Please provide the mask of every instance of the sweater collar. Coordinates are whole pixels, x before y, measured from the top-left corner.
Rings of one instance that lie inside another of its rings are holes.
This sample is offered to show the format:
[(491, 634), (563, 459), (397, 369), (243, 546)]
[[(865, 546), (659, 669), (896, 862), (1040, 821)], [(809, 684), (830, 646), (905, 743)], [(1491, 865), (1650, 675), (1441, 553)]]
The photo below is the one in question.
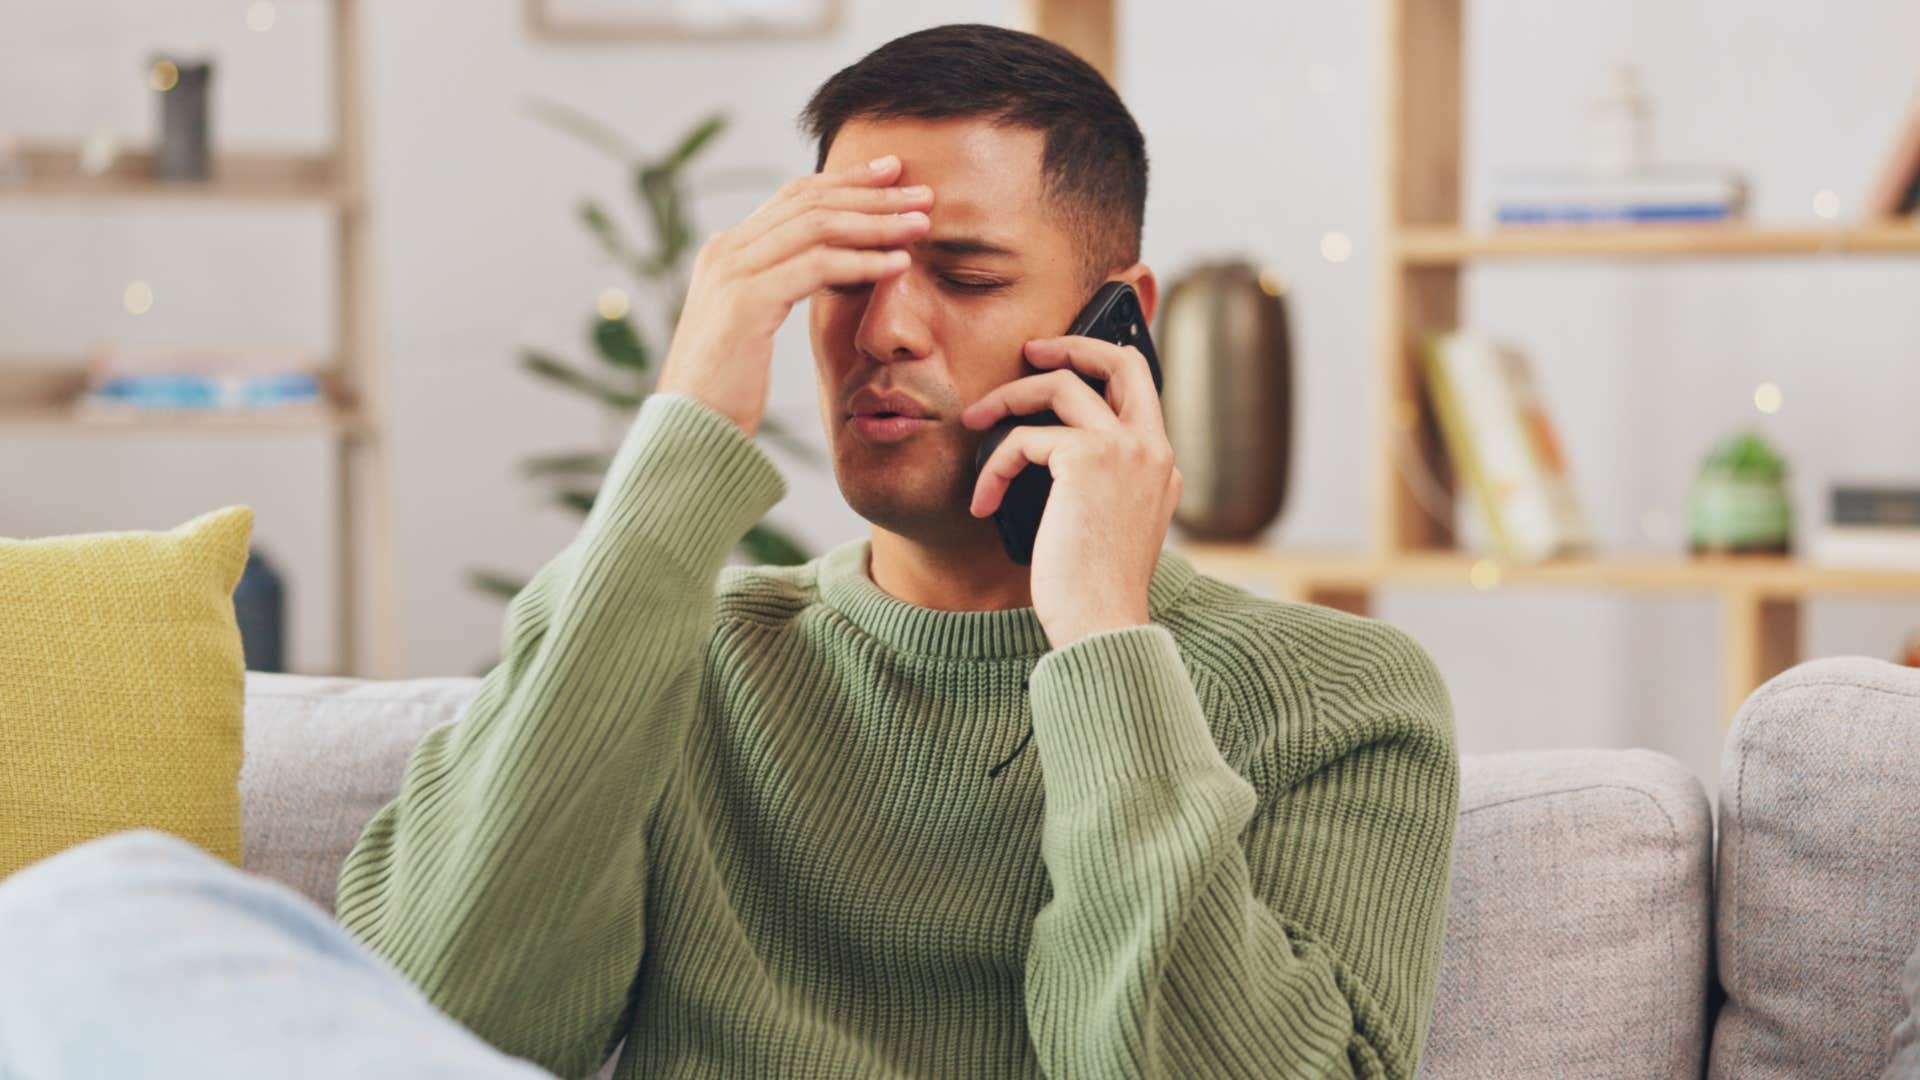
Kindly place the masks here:
[[(1033, 606), (993, 611), (943, 611), (902, 601), (881, 589), (870, 576), (870, 537), (861, 537), (844, 543), (819, 556), (819, 586), (823, 601), (869, 635), (901, 652), (961, 659), (982, 659), (1039, 656), (1051, 648)], [(1189, 560), (1171, 549), (1162, 548), (1149, 585), (1149, 619), (1158, 622), (1198, 573)]]

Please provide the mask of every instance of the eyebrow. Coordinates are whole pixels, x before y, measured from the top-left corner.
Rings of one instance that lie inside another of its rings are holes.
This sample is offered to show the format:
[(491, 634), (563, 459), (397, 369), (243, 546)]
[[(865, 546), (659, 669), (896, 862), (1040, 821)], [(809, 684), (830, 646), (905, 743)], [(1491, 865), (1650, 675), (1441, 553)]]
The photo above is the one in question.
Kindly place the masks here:
[(975, 255), (986, 256), (1017, 257), (1019, 252), (975, 237), (950, 237), (926, 241), (927, 245), (936, 251), (945, 254), (963, 256)]

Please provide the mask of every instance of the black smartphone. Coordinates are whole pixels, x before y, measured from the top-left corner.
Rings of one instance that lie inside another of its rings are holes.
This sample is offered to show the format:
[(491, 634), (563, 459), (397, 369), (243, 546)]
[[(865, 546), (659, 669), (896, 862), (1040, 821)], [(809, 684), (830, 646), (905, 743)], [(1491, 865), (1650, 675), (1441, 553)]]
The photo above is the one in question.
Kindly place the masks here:
[[(1098, 290), (1064, 333), (1070, 336), (1083, 336), (1136, 347), (1146, 358), (1157, 394), (1162, 388), (1162, 377), (1156, 354), (1136, 291), (1126, 282), (1109, 281)], [(1034, 542), (1053, 480), (1048, 468), (1030, 463), (1011, 482), (993, 516), (1004, 550), (1015, 564), (1030, 565)], [(989, 458), (1015, 427), (1022, 425), (1059, 425), (1063, 422), (1051, 409), (1039, 412), (1006, 416), (989, 429), (977, 452), (974, 473), (976, 483)], [(1104, 397), (1105, 381), (1082, 374), (1083, 380)]]

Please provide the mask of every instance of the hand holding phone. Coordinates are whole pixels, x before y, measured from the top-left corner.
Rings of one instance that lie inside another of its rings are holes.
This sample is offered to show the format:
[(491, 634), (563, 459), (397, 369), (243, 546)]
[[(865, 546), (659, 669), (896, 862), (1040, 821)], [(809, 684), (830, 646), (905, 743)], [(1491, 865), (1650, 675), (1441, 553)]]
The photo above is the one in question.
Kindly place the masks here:
[[(1137, 348), (1146, 357), (1156, 393), (1162, 389), (1162, 378), (1156, 354), (1137, 294), (1128, 283), (1110, 280), (1099, 289), (1064, 333), (1069, 336), (1083, 336)], [(1004, 550), (1015, 564), (1030, 565), (1035, 541), (1053, 480), (1051, 472), (1044, 466), (1028, 464), (1008, 486), (993, 516)], [(1020, 425), (1059, 425), (1063, 422), (1051, 409), (1035, 413), (1007, 416), (992, 426), (980, 445), (974, 465), (975, 484), (991, 456), (1013, 430)], [(1083, 374), (1081, 378), (1098, 394), (1105, 395), (1105, 382)]]

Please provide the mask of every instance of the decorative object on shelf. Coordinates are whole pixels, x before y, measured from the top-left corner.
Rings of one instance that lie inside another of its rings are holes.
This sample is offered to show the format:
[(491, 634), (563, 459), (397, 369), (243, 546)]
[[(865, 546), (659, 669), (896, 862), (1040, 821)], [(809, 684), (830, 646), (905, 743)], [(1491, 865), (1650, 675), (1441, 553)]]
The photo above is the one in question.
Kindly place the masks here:
[(1821, 565), (1864, 568), (1920, 569), (1920, 482), (1838, 482), (1830, 485), (1827, 521), (1808, 543), (1808, 560)]
[(1502, 170), (1496, 175), (1495, 220), (1499, 225), (1603, 225), (1724, 221), (1745, 216), (1749, 190), (1743, 177), (1731, 170), (1713, 167), (1656, 166), (1651, 159), (1650, 107), (1634, 67), (1619, 64), (1610, 73), (1607, 88), (1588, 105), (1588, 161), (1585, 170)]
[(1894, 143), (1872, 185), (1863, 208), (1866, 218), (1890, 219), (1901, 216), (1920, 214), (1920, 89), (1917, 89), (1896, 135)]
[(1611, 70), (1606, 90), (1589, 104), (1589, 168), (1597, 173), (1615, 175), (1636, 175), (1648, 169), (1650, 154), (1650, 106), (1639, 81), (1636, 68), (1622, 63)]
[(1744, 430), (1727, 437), (1710, 451), (1697, 472), (1689, 494), (1689, 546), (1693, 554), (1789, 554), (1792, 534), (1791, 502), (1785, 485), (1786, 464), (1755, 430)]
[(89, 360), (86, 389), (76, 404), (76, 413), (90, 419), (136, 418), (161, 410), (207, 414), (216, 412), (255, 415), (270, 411), (282, 419), (300, 413), (322, 414), (326, 404), (322, 375), (310, 358), (288, 350), (142, 347), (123, 346), (101, 349)]
[(172, 180), (207, 180), (210, 176), (208, 100), (213, 66), (209, 60), (161, 56), (156, 57), (150, 69), (150, 83), (156, 92), (159, 106), (159, 134), (154, 156), (154, 176)]
[[(546, 122), (611, 155), (628, 171), (653, 237), (650, 250), (639, 247), (596, 200), (583, 199), (578, 215), (605, 255), (636, 278), (641, 288), (661, 297), (664, 329), (669, 338), (684, 301), (696, 235), (688, 210), (690, 187), (685, 171), (702, 150), (726, 128), (726, 116), (716, 113), (696, 123), (666, 155), (651, 159), (628, 145), (622, 136), (575, 109), (549, 102), (536, 102), (536, 113)], [(654, 350), (633, 321), (630, 298), (624, 290), (610, 287), (599, 294), (587, 333), (596, 356), (606, 365), (602, 372), (589, 372), (536, 348), (522, 349), (521, 363), (528, 371), (568, 390), (586, 394), (609, 410), (624, 428), (652, 386)], [(525, 475), (552, 483), (554, 501), (583, 515), (589, 511), (612, 456), (610, 449), (545, 454), (524, 463)], [(811, 557), (784, 531), (763, 521), (751, 526), (738, 546), (741, 554), (760, 563), (792, 565)], [(524, 588), (525, 580), (491, 570), (469, 569), (468, 584), (506, 599)], [(759, 432), (808, 463), (818, 462), (810, 446), (790, 435), (773, 417), (763, 418)], [(772, 178), (756, 170), (736, 175), (756, 187)], [(706, 178), (701, 186), (716, 189), (722, 183)]]
[(1553, 556), (1582, 553), (1591, 548), (1591, 530), (1574, 491), (1556, 430), (1547, 413), (1525, 353), (1514, 346), (1473, 332), (1433, 334), (1423, 344), (1422, 371), (1453, 469), (1474, 493), (1500, 556), (1513, 562), (1536, 562)]
[(740, 40), (824, 37), (840, 26), (843, 0), (524, 0), (524, 10), (529, 30), (538, 37), (591, 41), (646, 40)]
[(1244, 259), (1199, 263), (1174, 282), (1162, 302), (1153, 336), (1161, 355), (1164, 377), (1163, 400), (1167, 432), (1183, 477), (1183, 493), (1172, 518), (1191, 539), (1216, 541), (1252, 539), (1269, 526), (1283, 510), (1288, 484), (1292, 421), (1292, 358), (1284, 290), (1278, 274), (1258, 271)]
[(247, 670), (285, 673), (284, 648), (284, 591), (283, 578), (267, 555), (257, 547), (251, 547), (241, 576), (232, 596)]

